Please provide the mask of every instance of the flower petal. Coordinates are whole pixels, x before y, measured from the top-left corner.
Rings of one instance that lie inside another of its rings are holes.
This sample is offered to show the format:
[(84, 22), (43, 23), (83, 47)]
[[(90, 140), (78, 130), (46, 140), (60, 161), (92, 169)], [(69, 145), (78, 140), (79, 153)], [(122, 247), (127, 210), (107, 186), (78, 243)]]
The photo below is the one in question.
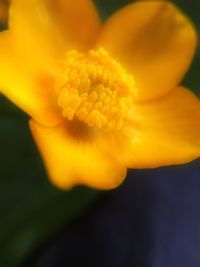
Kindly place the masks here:
[(91, 42), (96, 35), (100, 26), (98, 17), (91, 1), (87, 0), (77, 0), (73, 1), (55, 0), (50, 1), (42, 0), (15, 0), (11, 1), (9, 26), (15, 37), (15, 44), (22, 53), (26, 53), (27, 58), (30, 58), (32, 64), (39, 65), (44, 68), (49, 67), (54, 63), (54, 59), (59, 58), (67, 49), (84, 48)]
[(46, 5), (47, 1), (33, 0), (12, 0), (10, 5), (9, 16), (9, 28), (12, 33), (14, 37), (14, 43), (17, 50), (19, 54), (23, 55), (27, 59), (25, 64), (29, 63), (34, 69), (44, 69), (48, 68), (51, 69), (54, 63), (55, 58), (59, 57), (59, 52), (62, 51), (64, 46), (63, 41), (61, 34), (52, 20), (52, 17)]
[(122, 135), (127, 144), (123, 141), (124, 151), (123, 159), (127, 162), (129, 167), (137, 168), (154, 167), (176, 164), (180, 164), (188, 162), (200, 156), (200, 101), (195, 97), (191, 91), (180, 87), (164, 97), (148, 103), (137, 105), (133, 108), (130, 119), (120, 138), (122, 139)]
[(63, 124), (62, 126), (54, 128), (46, 128), (42, 127), (32, 120), (30, 123), (32, 134), (41, 153), (48, 171), (50, 178), (54, 184), (63, 189), (69, 189), (76, 185), (84, 184), (95, 188), (106, 189), (110, 189), (116, 187), (122, 182), (126, 175), (126, 168), (118, 163), (114, 157), (104, 151), (98, 144), (95, 139), (91, 136), (82, 139), (79, 137), (83, 134), (80, 129), (73, 133)]
[(72, 48), (82, 49), (86, 49), (91, 48), (95, 41), (100, 30), (101, 24), (100, 18), (94, 4), (92, 0), (77, 0), (73, 1), (59, 0), (53, 0), (53, 9), (55, 13), (56, 11), (58, 21), (65, 32), (68, 43)]
[(23, 64), (20, 64), (21, 60), (15, 50), (14, 50), (12, 37), (10, 35), (9, 30), (0, 34), (0, 91), (14, 103), (31, 116), (40, 122), (45, 125), (52, 126), (59, 123), (62, 119), (60, 116), (60, 111), (57, 110), (57, 106), (55, 100), (54, 92), (49, 80), (38, 80), (32, 76)]
[(138, 90), (138, 100), (154, 99), (163, 95), (172, 89), (176, 87), (189, 67), (196, 45), (196, 34), (194, 28), (186, 17), (172, 4), (167, 1), (141, 1), (130, 5), (124, 8), (110, 18), (103, 29), (97, 45), (105, 47), (110, 53), (114, 57), (120, 61), (133, 75), (136, 81)]

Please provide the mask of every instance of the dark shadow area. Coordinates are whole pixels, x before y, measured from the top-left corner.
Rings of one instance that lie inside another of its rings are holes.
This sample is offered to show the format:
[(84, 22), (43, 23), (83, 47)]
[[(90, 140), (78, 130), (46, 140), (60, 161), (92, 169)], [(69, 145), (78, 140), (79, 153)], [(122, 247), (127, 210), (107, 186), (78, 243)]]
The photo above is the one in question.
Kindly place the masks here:
[(36, 251), (23, 266), (25, 267), (77, 267), (81, 266), (94, 267), (120, 267), (124, 266), (129, 267), (186, 267), (190, 266), (195, 267), (199, 267), (200, 263), (200, 211), (199, 207), (200, 199), (200, 159), (190, 164), (177, 167), (170, 167), (153, 170), (135, 171), (130, 174), (123, 186), (116, 190), (105, 194), (97, 201), (84, 213), (71, 224), (67, 226), (45, 246)]

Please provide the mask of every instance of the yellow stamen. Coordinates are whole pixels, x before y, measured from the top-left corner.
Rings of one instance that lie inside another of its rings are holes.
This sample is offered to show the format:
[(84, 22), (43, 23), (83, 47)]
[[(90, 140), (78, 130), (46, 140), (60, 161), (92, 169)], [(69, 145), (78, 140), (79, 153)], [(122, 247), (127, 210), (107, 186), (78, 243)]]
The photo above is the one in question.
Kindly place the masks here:
[(56, 88), (58, 95), (58, 105), (63, 109), (63, 116), (72, 121), (75, 118), (87, 124), (89, 127), (104, 128), (108, 130), (117, 129), (121, 127), (123, 123), (123, 119), (126, 114), (135, 91), (135, 83), (133, 77), (126, 72), (120, 64), (110, 57), (108, 53), (103, 49), (96, 50), (91, 50), (86, 54), (80, 53), (76, 51), (71, 51), (67, 53), (66, 57), (62, 63), (60, 71), (56, 83)]

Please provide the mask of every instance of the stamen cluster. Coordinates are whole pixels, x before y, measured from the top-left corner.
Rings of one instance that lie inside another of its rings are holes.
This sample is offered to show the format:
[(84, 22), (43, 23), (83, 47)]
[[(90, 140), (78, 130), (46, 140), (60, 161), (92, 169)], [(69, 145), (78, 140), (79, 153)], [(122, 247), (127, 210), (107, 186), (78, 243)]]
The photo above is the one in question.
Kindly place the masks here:
[(134, 93), (135, 84), (132, 76), (125, 71), (119, 63), (112, 59), (104, 49), (99, 49), (97, 50), (91, 50), (86, 54), (80, 53), (76, 51), (72, 51), (68, 52), (65, 59), (62, 64), (56, 83), (56, 87), (58, 94), (58, 104), (62, 109), (62, 113), (64, 117), (71, 121), (75, 118), (87, 124), (89, 127), (104, 128), (108, 130), (118, 129), (122, 126), (124, 117), (129, 109), (131, 103), (131, 99)]

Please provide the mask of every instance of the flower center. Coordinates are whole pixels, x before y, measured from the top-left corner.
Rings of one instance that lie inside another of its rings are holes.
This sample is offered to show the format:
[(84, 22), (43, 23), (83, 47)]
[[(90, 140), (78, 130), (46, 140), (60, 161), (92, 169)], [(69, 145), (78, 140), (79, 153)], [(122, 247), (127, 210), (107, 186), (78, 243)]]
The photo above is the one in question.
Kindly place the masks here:
[(109, 54), (103, 49), (99, 49), (97, 50), (91, 50), (86, 54), (80, 53), (76, 51), (71, 51), (67, 53), (66, 57), (62, 62), (59, 74), (57, 77), (56, 88), (58, 95), (58, 104), (62, 109), (63, 116), (69, 120), (76, 119), (87, 124), (90, 127), (103, 128), (108, 130), (119, 129), (123, 124), (124, 118), (131, 104), (131, 102), (135, 92), (135, 83), (133, 77), (127, 73), (121, 65), (109, 56)]

